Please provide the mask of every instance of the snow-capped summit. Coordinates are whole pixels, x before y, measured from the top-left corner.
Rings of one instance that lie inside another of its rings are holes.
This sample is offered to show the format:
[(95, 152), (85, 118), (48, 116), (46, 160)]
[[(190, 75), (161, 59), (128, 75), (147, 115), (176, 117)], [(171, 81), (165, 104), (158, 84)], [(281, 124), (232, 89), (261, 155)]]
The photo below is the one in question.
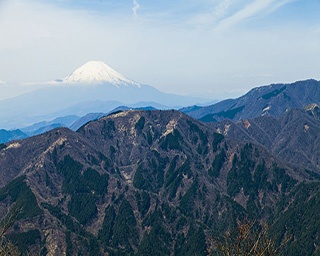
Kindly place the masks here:
[(96, 83), (110, 83), (116, 86), (125, 85), (125, 86), (132, 85), (139, 87), (141, 86), (139, 84), (125, 77), (119, 73), (108, 66), (108, 65), (101, 61), (90, 61), (85, 64), (73, 72), (62, 81), (65, 83), (91, 83), (89, 84)]

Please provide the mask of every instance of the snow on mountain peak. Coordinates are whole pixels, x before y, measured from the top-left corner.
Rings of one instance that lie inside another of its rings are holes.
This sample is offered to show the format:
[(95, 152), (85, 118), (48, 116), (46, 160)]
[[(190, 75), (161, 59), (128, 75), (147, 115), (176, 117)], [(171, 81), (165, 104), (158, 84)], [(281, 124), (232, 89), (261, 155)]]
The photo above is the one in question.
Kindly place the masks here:
[(113, 84), (117, 86), (124, 85), (129, 85), (140, 86), (139, 84), (125, 77), (119, 73), (108, 66), (108, 65), (101, 61), (90, 61), (85, 64), (73, 72), (62, 81), (65, 83), (103, 83), (105, 82)]

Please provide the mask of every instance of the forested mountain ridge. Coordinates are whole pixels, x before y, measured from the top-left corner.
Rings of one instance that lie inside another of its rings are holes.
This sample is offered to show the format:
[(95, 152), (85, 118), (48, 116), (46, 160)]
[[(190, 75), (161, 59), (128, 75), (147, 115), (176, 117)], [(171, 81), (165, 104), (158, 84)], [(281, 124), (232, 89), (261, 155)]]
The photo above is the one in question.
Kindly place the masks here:
[[(264, 148), (253, 143), (244, 143), (226, 138), (209, 127), (177, 111), (123, 111), (83, 125), (76, 133), (63, 127), (38, 136), (1, 145), (0, 158), (1, 170), (0, 211), (2, 218), (15, 208), (21, 209), (16, 222), (7, 235), (23, 249), (43, 254), (60, 255), (64, 253), (75, 255), (79, 253), (86, 255), (151, 255), (205, 255), (210, 238), (220, 236), (225, 231), (235, 225), (237, 219), (247, 217), (262, 220), (272, 220), (279, 225), (273, 227), (281, 238), (285, 231), (280, 226), (286, 222), (281, 221), (281, 212), (289, 212), (291, 208), (290, 204), (283, 208), (290, 200), (299, 186), (306, 187), (310, 184), (317, 186), (317, 177), (299, 168), (290, 167), (272, 155)], [(306, 250), (311, 253), (316, 251), (317, 247), (310, 245)], [(313, 244), (318, 244), (318, 237), (312, 238)], [(299, 251), (299, 245), (293, 244)]]
[(234, 122), (229, 119), (219, 123), (212, 123), (209, 125), (219, 132), (231, 139), (235, 140), (251, 142), (258, 144), (265, 147), (273, 154), (292, 166), (308, 169), (310, 171), (320, 174), (320, 165), (319, 152), (320, 148), (319, 137), (319, 131), (320, 124), (318, 111), (320, 106), (313, 104), (303, 109), (293, 109), (289, 110), (280, 117), (267, 116), (250, 119), (246, 119)]

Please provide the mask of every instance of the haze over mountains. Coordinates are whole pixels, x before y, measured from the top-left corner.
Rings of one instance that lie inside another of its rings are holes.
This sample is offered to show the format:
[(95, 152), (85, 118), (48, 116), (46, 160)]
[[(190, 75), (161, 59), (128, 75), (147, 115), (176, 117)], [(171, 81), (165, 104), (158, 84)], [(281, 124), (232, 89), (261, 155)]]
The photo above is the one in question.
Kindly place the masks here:
[[(272, 116), (276, 117), (280, 116), (292, 108), (298, 108), (302, 109), (309, 104), (320, 104), (319, 100), (320, 94), (318, 81), (310, 79), (311, 80), (300, 81), (290, 84), (273, 84), (266, 86), (254, 88), (246, 94), (236, 99), (229, 99), (207, 106), (198, 106), (194, 105), (180, 109), (189, 115), (199, 119), (205, 122), (215, 122), (227, 119), (236, 120), (245, 119), (249, 119), (261, 116)], [(17, 126), (21, 131), (19, 136), (17, 136), (17, 130), (9, 131), (3, 129), (3, 135), (0, 139), (4, 142), (14, 139), (26, 138), (25, 136), (35, 135), (52, 129), (56, 127), (68, 127), (76, 131), (83, 124), (115, 111), (133, 109), (166, 109), (169, 107), (158, 103), (142, 101), (135, 104), (123, 104), (122, 102), (111, 100), (107, 101), (99, 100), (78, 103), (53, 114), (51, 109), (41, 116), (36, 116), (36, 122), (31, 122), (35, 116), (30, 117), (31, 112), (26, 113), (18, 107), (18, 116), (22, 113), (26, 114), (20, 120), (24, 119), (29, 120), (30, 124), (26, 125)], [(103, 86), (106, 91), (107, 89), (106, 83), (113, 82), (112, 89), (123, 87), (142, 87), (137, 83), (129, 80), (107, 66), (103, 63), (99, 62), (91, 62), (78, 69), (64, 79), (54, 84), (65, 85), (72, 87), (71, 92), (74, 94), (82, 85), (85, 89), (81, 92), (87, 93), (87, 89), (93, 87), (93, 91), (96, 91), (96, 87)], [(12, 106), (12, 111), (1, 112), (3, 116), (7, 116), (2, 122), (16, 120), (14, 111), (15, 107)], [(101, 97), (101, 95), (108, 95), (111, 97), (109, 92), (104, 91), (102, 94), (94, 97)], [(62, 95), (56, 96), (60, 99), (66, 91), (64, 87), (61, 91)], [(25, 110), (31, 111), (32, 106), (25, 106)], [(72, 96), (64, 100), (68, 102), (74, 97)], [(49, 88), (56, 92), (60, 91), (56, 88)], [(39, 101), (35, 99), (35, 104), (38, 105)], [(46, 107), (42, 107), (41, 110), (46, 111)], [(48, 93), (48, 90), (44, 90), (43, 93)], [(53, 98), (51, 101), (59, 101)], [(88, 98), (88, 95), (81, 95)], [(8, 113), (13, 114), (8, 117)], [(53, 108), (57, 107), (55, 103)], [(65, 98), (69, 97), (65, 94)]]
[[(221, 239), (223, 233), (234, 227), (237, 221), (247, 218), (270, 224), (270, 234), (280, 242), (282, 238), (293, 235), (281, 253), (285, 255), (319, 255), (320, 235), (320, 139), (320, 82), (313, 80), (298, 81), (292, 84), (275, 84), (254, 88), (242, 97), (226, 100), (207, 106), (194, 106), (194, 99), (162, 93), (151, 87), (131, 81), (101, 62), (89, 62), (72, 73), (64, 79), (56, 81), (41, 90), (0, 102), (0, 107), (8, 112), (0, 112), (2, 124), (10, 125), (27, 122), (31, 124), (19, 130), (8, 131), (0, 130), (3, 141), (14, 140), (0, 145), (0, 219), (18, 212), (14, 225), (8, 229), (7, 238), (17, 245), (21, 251), (45, 255), (179, 255), (183, 256), (206, 255), (213, 239)], [(178, 110), (164, 110), (168, 102), (174, 104), (180, 102), (187, 107)], [(121, 107), (124, 98), (129, 103)], [(20, 102), (19, 109), (13, 106)], [(155, 110), (155, 105), (162, 110)], [(26, 136), (32, 137), (20, 140)]]
[(4, 129), (11, 129), (23, 127), (41, 121), (48, 121), (58, 117), (69, 115), (74, 115), (83, 116), (91, 112), (107, 112), (121, 105), (132, 105), (141, 102), (146, 102), (149, 106), (156, 105), (161, 105), (165, 108), (176, 108), (201, 103), (209, 102), (209, 100), (202, 99), (163, 93), (151, 86), (137, 83), (125, 77), (112, 69), (101, 61), (90, 61), (76, 70), (64, 79), (48, 83), (41, 89), (12, 98), (0, 101), (0, 126)]

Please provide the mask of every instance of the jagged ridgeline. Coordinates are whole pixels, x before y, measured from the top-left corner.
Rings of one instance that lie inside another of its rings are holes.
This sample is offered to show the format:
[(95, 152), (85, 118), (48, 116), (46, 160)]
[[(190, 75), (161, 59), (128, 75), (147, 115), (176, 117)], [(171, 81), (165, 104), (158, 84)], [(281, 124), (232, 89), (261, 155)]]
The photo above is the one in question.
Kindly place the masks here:
[[(212, 239), (221, 237), (224, 232), (236, 226), (236, 221), (244, 218), (271, 221), (271, 232), (280, 241), (284, 235), (294, 233), (294, 240), (289, 242), (285, 248), (287, 255), (310, 255), (318, 250), (319, 238), (318, 222), (319, 188), (318, 179), (305, 171), (286, 166), (262, 147), (251, 143), (243, 143), (228, 139), (202, 123), (180, 112), (171, 111), (127, 111), (114, 114), (86, 124), (76, 132), (63, 128), (23, 140), (1, 145), (0, 149), (0, 213), (2, 218), (16, 212), (16, 218), (6, 235), (23, 252), (29, 251), (36, 254), (66, 255), (207, 255), (207, 249)], [(293, 216), (300, 215), (298, 225)], [(310, 227), (312, 236), (303, 227)]]

